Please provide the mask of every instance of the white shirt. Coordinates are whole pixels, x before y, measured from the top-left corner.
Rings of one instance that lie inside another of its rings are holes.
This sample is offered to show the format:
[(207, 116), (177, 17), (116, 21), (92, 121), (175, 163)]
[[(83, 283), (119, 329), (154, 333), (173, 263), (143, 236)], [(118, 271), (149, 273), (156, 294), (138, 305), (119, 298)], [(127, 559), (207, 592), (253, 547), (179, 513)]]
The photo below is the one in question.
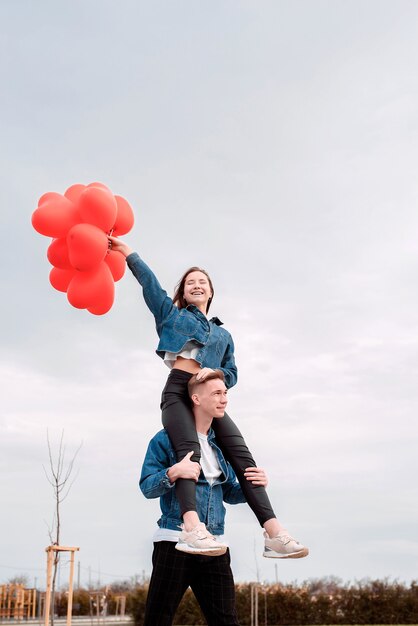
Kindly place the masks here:
[(201, 450), (201, 457), (200, 464), (204, 475), (209, 484), (212, 485), (215, 481), (222, 473), (215, 450), (209, 444), (207, 435), (202, 434), (198, 432), (198, 436)]
[(195, 341), (191, 340), (185, 344), (183, 348), (180, 352), (176, 353), (169, 352), (165, 352), (164, 359), (164, 363), (172, 370), (174, 363), (179, 356), (186, 359), (191, 359), (196, 360), (196, 358), (200, 348), (197, 345)]

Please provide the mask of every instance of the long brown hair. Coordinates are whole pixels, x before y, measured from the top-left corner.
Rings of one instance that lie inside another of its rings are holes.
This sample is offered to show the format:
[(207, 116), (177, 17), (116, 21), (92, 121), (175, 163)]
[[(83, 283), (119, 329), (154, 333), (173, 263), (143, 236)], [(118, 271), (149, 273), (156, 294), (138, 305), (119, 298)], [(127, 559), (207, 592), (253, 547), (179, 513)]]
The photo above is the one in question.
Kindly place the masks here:
[(173, 298), (173, 303), (176, 304), (179, 309), (186, 308), (188, 304), (184, 298), (184, 288), (187, 277), (190, 273), (197, 271), (201, 272), (207, 277), (212, 294), (207, 303), (206, 313), (208, 312), (214, 295), (214, 290), (212, 282), (210, 277), (208, 273), (203, 269), (195, 266), (188, 269), (184, 274), (177, 285), (175, 291)]

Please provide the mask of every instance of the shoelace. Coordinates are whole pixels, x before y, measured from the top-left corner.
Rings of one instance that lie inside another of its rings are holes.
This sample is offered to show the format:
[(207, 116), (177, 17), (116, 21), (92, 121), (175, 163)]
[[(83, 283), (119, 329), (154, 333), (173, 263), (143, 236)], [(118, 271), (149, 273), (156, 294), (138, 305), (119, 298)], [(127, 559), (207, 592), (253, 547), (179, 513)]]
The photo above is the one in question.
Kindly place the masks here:
[(278, 535), (277, 538), (284, 544), (282, 545), (287, 545), (289, 542), (293, 540), (293, 539), (291, 536), (287, 535)]
[(192, 531), (191, 532), (199, 539), (207, 539), (205, 538), (213, 539), (213, 536), (207, 531), (205, 531), (200, 528)]

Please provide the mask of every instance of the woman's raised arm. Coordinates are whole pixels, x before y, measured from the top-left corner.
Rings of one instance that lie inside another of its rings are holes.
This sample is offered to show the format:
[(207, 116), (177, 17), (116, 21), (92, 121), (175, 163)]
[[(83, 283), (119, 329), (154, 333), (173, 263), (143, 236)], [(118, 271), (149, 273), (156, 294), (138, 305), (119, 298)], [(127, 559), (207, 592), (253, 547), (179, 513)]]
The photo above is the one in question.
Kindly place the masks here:
[(142, 287), (144, 299), (146, 304), (154, 316), (156, 323), (158, 335), (160, 333), (161, 325), (168, 316), (176, 309), (171, 298), (167, 294), (152, 271), (139, 256), (136, 252), (135, 252), (126, 244), (117, 238), (109, 236), (109, 241), (111, 245), (111, 249), (119, 252), (125, 256), (129, 268)]

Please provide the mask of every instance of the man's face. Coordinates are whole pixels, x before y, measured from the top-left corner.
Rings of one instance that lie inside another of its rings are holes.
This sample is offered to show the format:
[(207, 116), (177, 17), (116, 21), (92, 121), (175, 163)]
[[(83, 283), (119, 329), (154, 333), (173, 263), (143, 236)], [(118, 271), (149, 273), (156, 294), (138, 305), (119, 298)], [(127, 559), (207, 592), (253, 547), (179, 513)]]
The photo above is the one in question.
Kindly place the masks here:
[(217, 418), (223, 417), (224, 415), (228, 400), (227, 397), (227, 389), (223, 381), (219, 379), (210, 379), (210, 380), (199, 385), (195, 394), (193, 394), (193, 399), (194, 403), (202, 408), (210, 417)]

